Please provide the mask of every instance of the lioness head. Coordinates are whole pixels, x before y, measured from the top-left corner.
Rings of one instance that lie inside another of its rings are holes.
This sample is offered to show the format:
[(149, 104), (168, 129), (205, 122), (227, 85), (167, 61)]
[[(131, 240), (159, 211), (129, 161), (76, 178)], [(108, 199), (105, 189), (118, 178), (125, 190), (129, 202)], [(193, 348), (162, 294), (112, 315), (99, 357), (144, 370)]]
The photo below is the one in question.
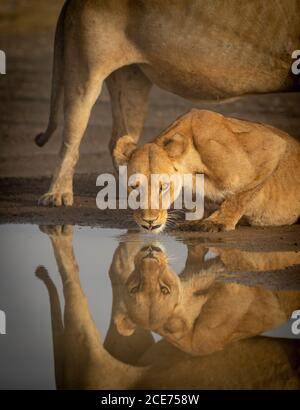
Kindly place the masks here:
[[(117, 143), (114, 153), (114, 159), (117, 166), (126, 165), (128, 174), (129, 193), (133, 190), (138, 190), (143, 182), (138, 178), (132, 179), (135, 175), (139, 174), (146, 177), (147, 185), (147, 198), (144, 202), (144, 206), (134, 211), (134, 218), (137, 223), (142, 229), (156, 233), (162, 231), (166, 225), (168, 220), (168, 207), (172, 204), (179, 194), (182, 187), (182, 169), (177, 168), (178, 162), (178, 157), (182, 163), (183, 157), (189, 156), (190, 140), (182, 134), (169, 132), (164, 134), (153, 142), (149, 143), (137, 148), (132, 138), (129, 136), (122, 137)], [(153, 208), (154, 192), (156, 196), (158, 206)], [(153, 177), (160, 175), (159, 179), (154, 186)], [(167, 183), (163, 180), (166, 175)]]
[(179, 301), (180, 295), (180, 282), (178, 276), (169, 268), (166, 256), (162, 249), (154, 245), (146, 246), (139, 251), (135, 258), (134, 269), (126, 281), (125, 285), (122, 292), (122, 310), (118, 312), (115, 318), (115, 323), (120, 334), (125, 335), (130, 335), (134, 330), (137, 325), (150, 330), (159, 328), (173, 312)]

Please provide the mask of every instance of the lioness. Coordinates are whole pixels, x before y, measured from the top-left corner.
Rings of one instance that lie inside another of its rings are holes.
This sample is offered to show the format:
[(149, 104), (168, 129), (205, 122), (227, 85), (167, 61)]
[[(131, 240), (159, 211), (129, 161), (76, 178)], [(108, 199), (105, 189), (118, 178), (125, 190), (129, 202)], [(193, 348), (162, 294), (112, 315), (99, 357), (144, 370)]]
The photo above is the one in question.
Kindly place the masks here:
[[(128, 176), (138, 173), (146, 175), (150, 184), (152, 174), (182, 175), (188, 173), (195, 174), (200, 173), (204, 174), (204, 191), (205, 197), (221, 205), (217, 211), (204, 220), (192, 222), (190, 228), (200, 228), (206, 231), (234, 230), (241, 217), (245, 216), (250, 224), (258, 226), (288, 225), (296, 222), (300, 214), (300, 143), (284, 132), (267, 125), (225, 117), (215, 112), (194, 109), (178, 119), (165, 131), (151, 142), (137, 149), (133, 139), (128, 135), (118, 140), (113, 154), (118, 165), (128, 165)], [(148, 209), (135, 210), (134, 217), (140, 228), (158, 233), (166, 226), (169, 212), (165, 209), (150, 209), (150, 199)], [(172, 200), (176, 198), (174, 183), (167, 186), (162, 183), (160, 197), (169, 189)]]
[(280, 2), (273, 0), (252, 0), (248, 2), (193, 0), (186, 1), (172, 0), (71, 0), (67, 0), (63, 8), (57, 26), (55, 43), (50, 117), (46, 132), (37, 136), (36, 143), (40, 146), (44, 145), (57, 129), (59, 108), (64, 105), (64, 124), (60, 163), (55, 171), (49, 191), (38, 201), (42, 205), (73, 205), (73, 174), (79, 155), (79, 146), (88, 122), (91, 110), (99, 95), (104, 81), (107, 83), (112, 102), (113, 130), (109, 149), (113, 152), (117, 139), (128, 134), (137, 143), (142, 130), (147, 109), (149, 92), (153, 83), (162, 88), (188, 99), (201, 100), (219, 100), (246, 94), (296, 90), (299, 86), (299, 79), (291, 71), (293, 51), (300, 48), (300, 4), (298, 0)]

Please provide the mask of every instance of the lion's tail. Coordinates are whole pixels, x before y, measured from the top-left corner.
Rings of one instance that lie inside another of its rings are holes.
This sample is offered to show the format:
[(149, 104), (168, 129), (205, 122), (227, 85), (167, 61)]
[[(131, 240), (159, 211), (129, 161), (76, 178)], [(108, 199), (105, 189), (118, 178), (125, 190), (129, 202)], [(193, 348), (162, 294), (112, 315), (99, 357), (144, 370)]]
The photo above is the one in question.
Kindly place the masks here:
[(54, 47), (53, 67), (52, 72), (52, 79), (51, 102), (50, 112), (48, 124), (46, 131), (37, 135), (35, 139), (36, 144), (41, 147), (47, 143), (56, 130), (58, 125), (58, 120), (60, 108), (62, 104), (63, 100), (64, 88), (63, 82), (64, 60), (64, 23), (66, 11), (69, 0), (67, 0), (64, 5), (62, 9), (57, 23), (55, 36)]

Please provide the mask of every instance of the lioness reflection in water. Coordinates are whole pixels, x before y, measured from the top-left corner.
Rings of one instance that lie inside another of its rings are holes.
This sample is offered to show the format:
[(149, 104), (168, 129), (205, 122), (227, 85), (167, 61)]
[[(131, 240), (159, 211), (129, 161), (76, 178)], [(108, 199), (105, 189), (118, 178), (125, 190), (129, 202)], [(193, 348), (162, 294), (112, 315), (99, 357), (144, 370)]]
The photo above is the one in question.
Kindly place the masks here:
[[(160, 244), (146, 245), (139, 236), (129, 235), (121, 241), (114, 254), (109, 273), (112, 282), (113, 298), (111, 322), (104, 342), (91, 316), (88, 302), (81, 288), (79, 271), (73, 251), (71, 227), (41, 228), (50, 237), (63, 284), (65, 303), (64, 322), (61, 313), (57, 291), (45, 268), (39, 266), (37, 274), (47, 287), (50, 299), (57, 388), (70, 388), (93, 389), (140, 388), (181, 389), (188, 388), (204, 389), (257, 388), (300, 388), (299, 370), (300, 360), (298, 340), (272, 339), (256, 335), (276, 327), (288, 320), (292, 312), (300, 307), (300, 291), (268, 289), (262, 286), (249, 286), (239, 282), (246, 280), (258, 271), (260, 275), (271, 274), (285, 275), (285, 286), (292, 285), (300, 260), (298, 252), (271, 252), (261, 253), (219, 248), (206, 249), (195, 240), (187, 244), (188, 254), (185, 267), (179, 276), (171, 269), (166, 252)], [(154, 341), (151, 331), (159, 333), (164, 338), (158, 342)], [(292, 266), (289, 272), (280, 272), (288, 266)]]

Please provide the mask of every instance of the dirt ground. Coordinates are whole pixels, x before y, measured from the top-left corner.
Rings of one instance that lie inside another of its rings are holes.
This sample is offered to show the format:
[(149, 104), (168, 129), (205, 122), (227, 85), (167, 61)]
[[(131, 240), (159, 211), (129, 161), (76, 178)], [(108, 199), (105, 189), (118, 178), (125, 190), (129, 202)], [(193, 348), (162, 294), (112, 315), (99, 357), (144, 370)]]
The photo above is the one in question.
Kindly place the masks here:
[[(75, 180), (75, 204), (73, 208), (65, 209), (40, 208), (36, 206), (38, 197), (48, 190), (51, 174), (57, 162), (60, 143), (59, 134), (42, 149), (33, 144), (35, 135), (45, 129), (49, 108), (50, 87), (54, 25), (63, 1), (41, 2), (37, 0), (17, 0), (0, 3), (0, 50), (5, 50), (7, 57), (7, 75), (0, 75), (0, 223), (31, 223), (54, 224), (72, 223), (82, 225), (99, 225), (124, 228), (135, 227), (127, 211), (100, 211), (96, 208), (95, 197), (97, 190), (95, 183), (96, 177), (100, 172), (113, 172), (111, 159), (107, 149), (111, 130), (111, 118), (109, 97), (105, 88), (95, 107), (83, 142)], [(244, 97), (231, 102), (220, 104), (196, 104), (182, 99), (153, 86), (150, 102), (149, 112), (142, 137), (143, 142), (156, 135), (178, 116), (196, 106), (210, 109), (232, 116), (269, 123), (286, 131), (300, 138), (300, 94), (277, 94)], [(227, 240), (258, 242), (272, 249), (299, 249), (300, 225), (291, 227), (260, 229), (242, 227), (233, 233), (202, 235), (214, 242), (220, 237)]]

